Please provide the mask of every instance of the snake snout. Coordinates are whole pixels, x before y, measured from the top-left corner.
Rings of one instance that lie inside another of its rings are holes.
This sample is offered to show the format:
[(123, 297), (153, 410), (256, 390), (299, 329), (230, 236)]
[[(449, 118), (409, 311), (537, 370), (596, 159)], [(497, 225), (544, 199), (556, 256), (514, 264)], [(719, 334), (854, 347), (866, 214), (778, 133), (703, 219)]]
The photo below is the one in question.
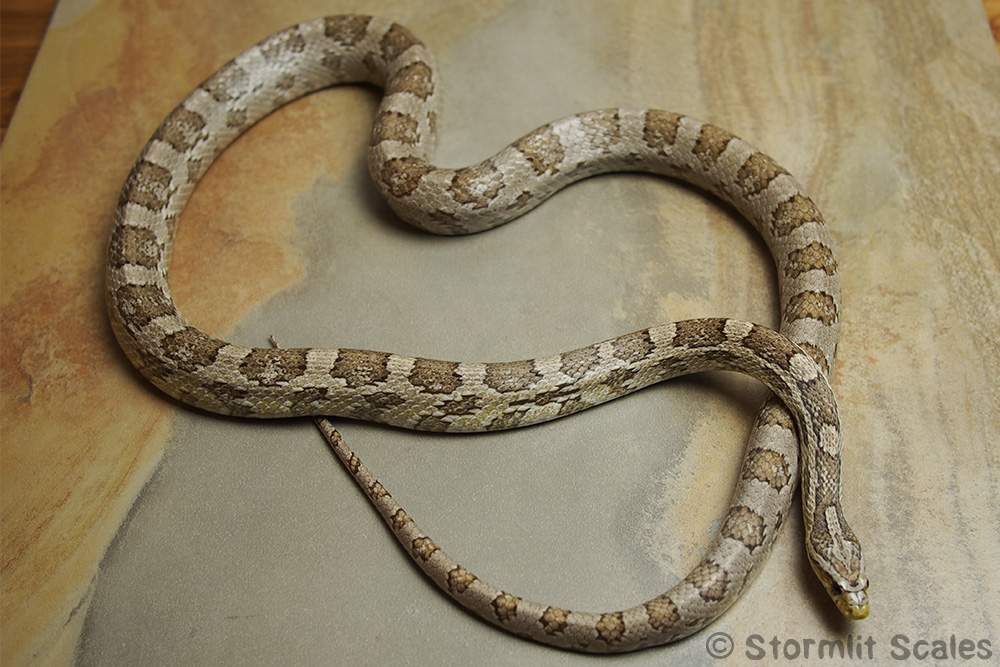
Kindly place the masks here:
[(862, 620), (868, 617), (870, 609), (869, 597), (867, 592), (867, 588), (857, 591), (846, 591), (841, 593), (835, 597), (835, 603), (839, 610), (848, 618), (855, 620)]

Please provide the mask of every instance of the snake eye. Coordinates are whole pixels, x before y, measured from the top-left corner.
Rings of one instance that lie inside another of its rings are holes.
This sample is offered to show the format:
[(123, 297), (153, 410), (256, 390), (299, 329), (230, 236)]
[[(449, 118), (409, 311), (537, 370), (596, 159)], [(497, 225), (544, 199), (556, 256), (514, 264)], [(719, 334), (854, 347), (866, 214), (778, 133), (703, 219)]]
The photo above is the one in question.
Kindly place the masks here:
[(832, 595), (839, 595), (843, 593), (843, 588), (835, 582), (836, 581), (831, 580), (829, 585), (830, 587), (830, 591)]

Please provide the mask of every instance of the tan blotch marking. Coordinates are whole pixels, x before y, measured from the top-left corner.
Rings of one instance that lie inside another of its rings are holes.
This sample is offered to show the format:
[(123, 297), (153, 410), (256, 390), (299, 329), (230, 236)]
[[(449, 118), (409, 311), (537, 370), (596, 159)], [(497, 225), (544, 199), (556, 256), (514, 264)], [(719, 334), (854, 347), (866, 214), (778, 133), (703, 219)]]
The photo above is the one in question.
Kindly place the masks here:
[(412, 46), (422, 44), (411, 32), (401, 25), (394, 23), (381, 40), (381, 46), (382, 56), (386, 64), (390, 64), (400, 55)]
[(286, 383), (303, 374), (306, 368), (306, 351), (302, 349), (254, 349), (240, 362), (240, 372), (249, 380), (265, 385)]
[(827, 325), (835, 323), (838, 317), (838, 310), (832, 295), (823, 292), (808, 290), (794, 295), (789, 301), (785, 317), (786, 321), (791, 322), (796, 320), (809, 318), (817, 320)]
[(391, 516), (391, 523), (394, 530), (398, 531), (408, 524), (413, 523), (413, 521), (406, 511), (400, 508)]
[(111, 241), (111, 255), (115, 258), (117, 266), (134, 265), (150, 268), (155, 268), (159, 262), (160, 254), (160, 249), (156, 236), (151, 230), (130, 225), (123, 224), (115, 226)]
[(361, 467), (361, 462), (358, 456), (352, 451), (348, 457), (346, 464), (348, 468), (352, 474), (357, 474)]
[(772, 331), (754, 324), (750, 332), (744, 339), (743, 344), (754, 351), (757, 355), (772, 364), (784, 369), (788, 369), (790, 360), (798, 352), (798, 348), (785, 337), (778, 336)]
[(310, 387), (295, 388), (293, 393), (288, 400), (293, 412), (302, 413), (307, 410), (311, 411), (328, 400), (329, 389), (325, 387), (308, 386)]
[(383, 382), (388, 378), (388, 366), (389, 353), (350, 349), (341, 349), (333, 366), (330, 371), (330, 375), (334, 378), (344, 379), (348, 387), (355, 388)]
[(539, 621), (545, 633), (549, 635), (554, 635), (562, 633), (568, 625), (570, 611), (565, 609), (550, 606), (545, 609)]
[(324, 35), (339, 44), (345, 46), (352, 46), (361, 41), (364, 37), (371, 19), (371, 16), (343, 15), (341, 16), (329, 16), (324, 19)]
[(288, 91), (294, 87), (296, 80), (294, 75), (290, 73), (283, 74), (276, 80), (275, 85), (279, 90)]
[(784, 456), (771, 450), (761, 449), (756, 449), (751, 452), (742, 473), (742, 479), (753, 479), (766, 483), (776, 490), (781, 490), (790, 482), (790, 474), (789, 465)]
[(345, 71), (346, 60), (344, 56), (333, 50), (326, 50), (320, 62), (323, 67), (331, 71), (339, 74)]
[(813, 360), (821, 369), (825, 375), (829, 376), (830, 366), (825, 354), (819, 347), (807, 342), (798, 342), (799, 347), (810, 356)]
[(689, 320), (677, 322), (672, 344), (677, 347), (686, 347), (690, 348), (703, 347), (710, 347), (719, 345), (726, 341), (726, 335), (725, 331), (726, 319), (713, 319), (711, 320)]
[(371, 498), (376, 501), (387, 497), (390, 495), (388, 491), (380, 481), (374, 480), (367, 489)]
[(372, 145), (388, 140), (396, 141), (408, 144), (414, 144), (419, 140), (418, 123), (413, 117), (394, 111), (387, 111), (379, 114), (375, 121), (372, 136)]
[(733, 509), (727, 516), (722, 529), (722, 535), (734, 539), (742, 543), (751, 551), (763, 544), (765, 531), (763, 517), (747, 507), (742, 505)]
[(758, 415), (757, 422), (758, 426), (777, 425), (787, 430), (794, 430), (794, 423), (790, 414), (779, 401), (770, 401)]
[(692, 152), (697, 156), (704, 166), (709, 167), (714, 165), (734, 137), (731, 133), (711, 124), (706, 123), (702, 127)]
[(580, 379), (598, 363), (599, 359), (598, 350), (592, 346), (575, 350), (562, 354), (560, 358), (560, 368), (561, 372), (575, 380)]
[(658, 110), (650, 110), (646, 112), (643, 133), (643, 138), (646, 144), (651, 148), (664, 152), (667, 146), (672, 146), (675, 142), (682, 115)]
[(221, 70), (217, 72), (202, 84), (202, 88), (212, 96), (218, 102), (227, 102), (242, 96), (246, 92), (250, 78), (246, 71), (234, 63), (230, 63)]
[(156, 212), (161, 211), (166, 205), (172, 192), (170, 187), (172, 178), (170, 172), (166, 168), (144, 160), (135, 166), (127, 179), (123, 193), (123, 198), (128, 202)]
[(560, 141), (559, 137), (546, 125), (530, 133), (517, 141), (514, 146), (529, 162), (537, 175), (548, 173), (557, 173), (559, 165), (565, 157), (565, 150)]
[(461, 378), (457, 372), (458, 363), (419, 358), (415, 362), (408, 378), (411, 384), (424, 388), (429, 393), (449, 394), (455, 391), (461, 384)]
[(231, 128), (241, 128), (247, 123), (247, 112), (243, 109), (236, 109), (227, 112), (226, 119), (226, 125)]
[(832, 391), (823, 377), (816, 376), (815, 380), (797, 383), (804, 400), (807, 404), (816, 406), (812, 413), (813, 417), (822, 423), (837, 426), (838, 420)]
[(583, 114), (580, 118), (580, 123), (587, 142), (592, 145), (604, 150), (621, 141), (621, 130), (620, 117), (617, 110), (606, 110)]
[(776, 208), (771, 218), (770, 227), (772, 235), (776, 237), (786, 236), (799, 227), (808, 223), (814, 223), (823, 224), (823, 217), (811, 199), (800, 194), (795, 194)]
[(517, 196), (515, 200), (510, 203), (506, 206), (506, 210), (511, 211), (520, 209), (526, 206), (533, 198), (532, 192), (524, 190)]
[(387, 185), (391, 194), (396, 197), (402, 197), (412, 194), (417, 188), (421, 179), (434, 169), (425, 160), (411, 157), (389, 159), (383, 163), (380, 176), (383, 183)]
[(649, 625), (658, 631), (662, 632), (673, 627), (679, 622), (680, 618), (679, 611), (675, 603), (665, 593), (645, 603), (644, 605), (648, 618)]
[(488, 160), (474, 166), (457, 170), (454, 175), (448, 189), (454, 199), (462, 204), (469, 205), (477, 209), (486, 208), (497, 197), (504, 185), (502, 173)]
[(179, 389), (179, 398), (183, 401), (189, 401), (201, 407), (215, 410), (224, 414), (235, 415), (249, 415), (253, 410), (253, 405), (246, 400), (247, 390), (217, 381), (197, 384), (193, 389), (183, 388)]
[(727, 574), (720, 566), (711, 561), (703, 561), (684, 579), (693, 586), (704, 600), (715, 602), (723, 600), (729, 583)]
[(758, 152), (752, 154), (740, 168), (737, 173), (737, 182), (746, 196), (752, 196), (763, 192), (774, 178), (788, 173), (768, 156)]
[(412, 543), (412, 548), (415, 555), (424, 561), (429, 560), (433, 554), (439, 550), (438, 546), (428, 537), (424, 536), (413, 539)]
[(180, 106), (175, 109), (168, 116), (155, 134), (155, 138), (172, 146), (175, 150), (183, 152), (188, 150), (197, 144), (205, 136), (202, 132), (206, 124), (205, 120), (200, 114)]
[(626, 334), (612, 341), (613, 355), (617, 358), (628, 363), (636, 362), (646, 357), (654, 348), (648, 330), (642, 330)]
[(414, 62), (402, 68), (394, 74), (387, 87), (387, 94), (402, 92), (408, 92), (422, 99), (427, 99), (434, 91), (433, 73), (429, 66), (422, 62)]
[(598, 634), (598, 638), (609, 644), (613, 644), (622, 640), (625, 632), (625, 625), (622, 612), (614, 612), (610, 613), (602, 614), (595, 627)]
[(511, 392), (531, 388), (540, 377), (531, 361), (517, 361), (486, 364), (484, 383), (499, 392)]
[(390, 392), (375, 392), (375, 393), (363, 395), (364, 401), (377, 412), (389, 410), (405, 403), (406, 399), (396, 393)]
[(142, 327), (158, 317), (176, 314), (173, 305), (159, 287), (154, 285), (123, 285), (115, 291), (117, 306), (122, 314), (124, 320), (133, 323), (138, 327)]
[(193, 372), (199, 369), (212, 364), (216, 359), (218, 351), (225, 347), (225, 343), (210, 337), (192, 327), (187, 327), (179, 331), (169, 334), (162, 339), (162, 346), (164, 355), (181, 369), (188, 372)]
[(473, 414), (479, 411), (483, 406), (483, 401), (477, 395), (472, 394), (468, 395), (460, 395), (455, 399), (447, 399), (435, 404), (435, 407), (440, 409), (448, 415), (464, 415)]
[(266, 60), (273, 61), (279, 59), (283, 56), (302, 53), (305, 49), (306, 45), (305, 39), (298, 31), (294, 31), (282, 33), (267, 40), (260, 47), (261, 53)]
[(635, 368), (618, 368), (608, 372), (603, 382), (608, 387), (611, 394), (616, 395), (627, 393), (627, 385), (638, 375), (639, 370)]
[(817, 241), (813, 241), (804, 247), (790, 252), (787, 257), (787, 262), (784, 270), (786, 277), (796, 277), (811, 270), (821, 270), (831, 276), (837, 271), (837, 264), (832, 251), (829, 247)]
[(448, 572), (447, 579), (448, 589), (455, 593), (460, 594), (464, 593), (478, 578), (461, 566), (457, 566)]
[(492, 600), (491, 605), (497, 618), (501, 622), (505, 622), (517, 616), (517, 608), (520, 601), (518, 597), (505, 592), (501, 592)]

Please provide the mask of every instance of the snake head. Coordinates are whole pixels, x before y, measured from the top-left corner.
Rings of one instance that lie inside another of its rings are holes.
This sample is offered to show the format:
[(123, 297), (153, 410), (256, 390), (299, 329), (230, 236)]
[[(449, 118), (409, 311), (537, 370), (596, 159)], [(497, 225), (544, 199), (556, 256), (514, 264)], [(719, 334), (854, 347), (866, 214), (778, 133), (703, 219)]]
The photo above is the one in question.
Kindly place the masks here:
[(864, 573), (864, 560), (859, 542), (842, 517), (839, 506), (829, 506), (818, 518), (823, 529), (815, 532), (807, 544), (807, 552), (814, 571), (838, 609), (846, 617), (853, 620), (865, 619), (869, 613), (868, 580)]

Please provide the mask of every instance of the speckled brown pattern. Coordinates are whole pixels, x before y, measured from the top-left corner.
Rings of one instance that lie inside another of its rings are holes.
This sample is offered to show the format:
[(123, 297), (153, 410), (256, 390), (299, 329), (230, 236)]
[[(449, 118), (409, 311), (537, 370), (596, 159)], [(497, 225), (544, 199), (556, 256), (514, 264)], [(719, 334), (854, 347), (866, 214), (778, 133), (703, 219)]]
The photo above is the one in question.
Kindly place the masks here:
[(764, 543), (765, 523), (761, 516), (748, 507), (740, 505), (727, 516), (722, 528), (722, 535), (739, 541), (752, 551)]
[(656, 110), (650, 110), (646, 112), (643, 130), (643, 139), (650, 148), (661, 150), (675, 143), (678, 130), (682, 116), (674, 113)]
[(796, 229), (807, 223), (823, 223), (822, 215), (811, 200), (804, 195), (797, 193), (777, 206), (770, 222), (770, 230), (772, 235), (776, 237), (782, 237), (786, 236)]
[(546, 634), (553, 635), (561, 633), (567, 628), (570, 611), (564, 609), (550, 606), (546, 608), (541, 617), (540, 622)]
[(609, 645), (617, 643), (621, 641), (625, 632), (625, 625), (622, 612), (614, 612), (601, 615), (595, 626), (597, 633), (599, 639)]
[(789, 484), (791, 480), (789, 463), (782, 454), (768, 450), (755, 450), (745, 465), (742, 475), (744, 479), (758, 480), (767, 484), (776, 490), (780, 490)]
[(692, 153), (707, 167), (713, 167), (734, 137), (733, 135), (726, 131), (713, 125), (705, 123), (702, 127)]
[[(121, 225), (116, 228), (111, 240), (111, 250), (117, 258), (120, 266), (132, 265), (147, 268), (155, 268), (159, 262), (161, 249), (155, 234), (151, 230), (133, 226)], [(143, 285), (148, 289), (160, 290), (150, 285)]]
[(239, 367), (242, 375), (252, 382), (271, 384), (285, 384), (302, 375), (306, 368), (306, 359), (305, 350), (298, 349), (294, 350), (278, 350), (283, 354), (277, 355), (264, 355), (257, 351), (253, 351), (242, 360)]
[(791, 251), (788, 255), (785, 267), (785, 273), (787, 277), (797, 277), (804, 273), (815, 270), (819, 270), (833, 276), (837, 269), (837, 264), (830, 247), (815, 241), (805, 246)]
[(418, 359), (414, 361), (413, 367), (408, 377), (411, 384), (422, 388), (429, 393), (442, 394), (448, 394), (453, 392), (461, 385), (461, 378), (457, 372), (459, 364), (452, 362), (423, 359)]
[(434, 169), (424, 161), (410, 157), (404, 157), (388, 160), (381, 166), (381, 178), (395, 197), (404, 197), (413, 193), (417, 188), (421, 179)]
[(139, 207), (155, 212), (162, 211), (166, 205), (171, 194), (172, 177), (170, 171), (166, 168), (148, 161), (140, 161), (133, 170), (129, 177), (123, 195), (126, 201)]
[(432, 95), (434, 90), (433, 75), (429, 67), (423, 63), (417, 62), (402, 68), (391, 79), (390, 84), (396, 91), (409, 93), (422, 99), (426, 99)]
[(509, 621), (517, 615), (517, 610), (520, 598), (501, 591), (492, 601), (492, 606), (497, 619), (501, 622)]
[(355, 388), (372, 385), (385, 381), (388, 377), (388, 361), (390, 354), (365, 350), (343, 349), (338, 352), (337, 358), (330, 370), (330, 376), (335, 379), (342, 379), (348, 387)]
[(478, 209), (483, 209), (489, 206), (496, 198), (504, 186), (503, 176), (491, 161), (486, 161), (476, 166), (458, 170), (454, 174), (449, 191), (456, 202)]
[(386, 111), (379, 114), (374, 125), (371, 141), (376, 144), (386, 141), (398, 141), (409, 144), (415, 144), (419, 141), (418, 121), (410, 116), (393, 111)]
[(778, 165), (769, 157), (761, 153), (754, 153), (743, 163), (737, 174), (737, 182), (745, 195), (749, 197), (758, 195), (766, 190), (772, 180), (781, 175), (787, 175), (786, 171)]
[(449, 589), (458, 594), (464, 593), (477, 579), (475, 576), (460, 566), (456, 566), (448, 572), (447, 580)]
[(555, 174), (558, 170), (558, 165), (565, 159), (565, 151), (558, 136), (549, 127), (543, 127), (527, 135), (516, 142), (514, 146), (530, 163), (536, 175), (541, 175), (549, 173)]
[(817, 320), (827, 325), (834, 323), (838, 317), (838, 310), (835, 298), (830, 294), (814, 290), (807, 290), (794, 295), (790, 300), (786, 312), (786, 318), (797, 320), (809, 318)]

